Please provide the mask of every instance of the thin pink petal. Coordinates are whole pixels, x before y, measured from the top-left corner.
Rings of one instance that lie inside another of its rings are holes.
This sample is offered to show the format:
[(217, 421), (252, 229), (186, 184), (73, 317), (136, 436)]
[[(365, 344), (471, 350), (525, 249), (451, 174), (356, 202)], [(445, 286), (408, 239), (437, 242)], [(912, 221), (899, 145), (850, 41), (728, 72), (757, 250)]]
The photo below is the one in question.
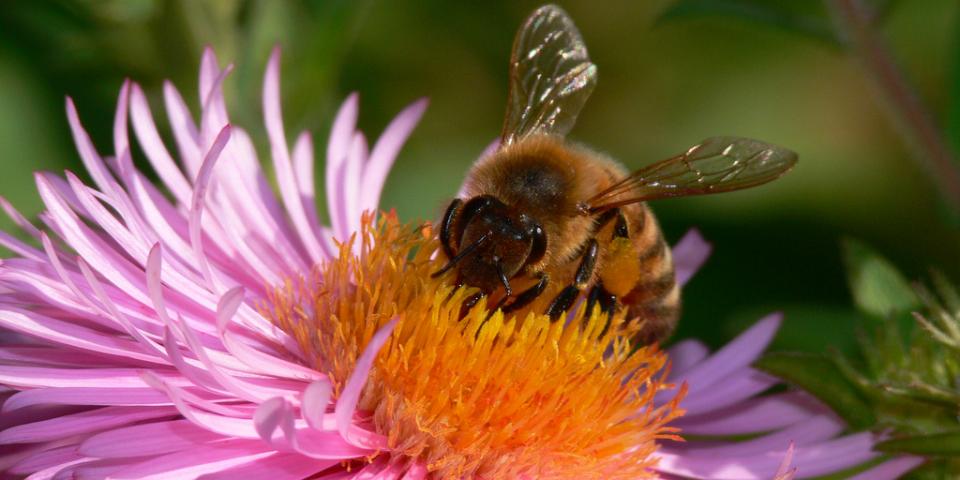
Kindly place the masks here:
[(304, 391), (301, 406), (302, 415), (304, 419), (311, 428), (318, 430), (323, 430), (323, 419), (332, 394), (332, 386), (330, 382), (325, 380), (313, 381)]
[(199, 427), (186, 420), (171, 420), (119, 428), (92, 436), (83, 441), (78, 450), (85, 456), (103, 458), (122, 458), (158, 455), (185, 450), (229, 438)]
[(192, 449), (188, 455), (175, 453), (153, 458), (114, 473), (111, 478), (115, 480), (161, 480), (185, 478), (195, 478), (201, 475), (223, 471), (261, 459), (267, 458), (277, 453), (266, 449), (267, 445), (258, 440), (246, 440), (236, 439), (222, 442), (214, 445), (202, 446)]
[(828, 412), (827, 407), (818, 404), (807, 396), (793, 391), (751, 399), (722, 409), (716, 410), (700, 415), (686, 415), (671, 424), (686, 434), (723, 436), (740, 435), (766, 431), (772, 431), (807, 419), (816, 414)]
[(690, 415), (706, 413), (740, 403), (778, 384), (779, 379), (750, 368), (746, 368), (732, 374), (726, 379), (708, 390), (703, 390), (698, 393), (690, 394), (682, 400), (680, 406)]
[(355, 438), (350, 428), (354, 420), (354, 415), (361, 392), (367, 381), (367, 377), (379, 350), (386, 343), (399, 320), (396, 317), (376, 332), (364, 349), (355, 366), (336, 404), (335, 414), (340, 435), (350, 444), (365, 448), (381, 448), (379, 444), (386, 439), (381, 439), (372, 444), (368, 441), (377, 439), (365, 439)]
[(341, 173), (343, 165), (348, 160), (348, 156), (355, 132), (358, 113), (358, 95), (354, 92), (344, 101), (335, 117), (328, 142), (325, 179), (326, 183), (327, 203), (329, 209), (332, 231), (339, 237), (340, 233), (347, 230), (345, 214), (339, 209), (341, 197), (339, 193), (342, 187), (341, 183)]
[(195, 189), (192, 193), (191, 212), (189, 223), (190, 239), (195, 258), (199, 261), (202, 273), (208, 287), (212, 289), (218, 287), (215, 283), (209, 262), (203, 251), (203, 244), (201, 240), (201, 220), (205, 195), (214, 166), (230, 137), (230, 125), (223, 127), (206, 156), (197, 178)]
[(180, 94), (171, 82), (165, 81), (163, 87), (166, 110), (182, 161), (188, 173), (189, 178), (195, 178), (202, 163), (201, 151), (198, 145), (199, 141), (199, 133), (189, 110)]
[(675, 378), (687, 372), (690, 368), (699, 363), (706, 358), (709, 353), (708, 347), (700, 341), (694, 340), (684, 340), (672, 346), (668, 350), (668, 356), (671, 366), (668, 378), (672, 381)]
[[(72, 463), (76, 463), (86, 459), (77, 453), (75, 446), (71, 445), (47, 450), (32, 455), (26, 458), (22, 461), (10, 467), (7, 473), (18, 475), (30, 474), (36, 472), (42, 472), (38, 477), (42, 478), (54, 474), (56, 470)], [(32, 476), (29, 478), (38, 478)]]
[(174, 416), (177, 412), (171, 407), (152, 407), (148, 408), (130, 407), (105, 407), (37, 422), (14, 426), (0, 432), (0, 444), (44, 442), (75, 435), (94, 432), (125, 425), (141, 421)]
[(369, 160), (365, 167), (359, 193), (363, 196), (363, 201), (360, 206), (363, 211), (376, 211), (379, 205), (380, 196), (387, 176), (400, 150), (419, 121), (428, 105), (428, 101), (424, 98), (415, 102), (400, 112), (386, 128), (374, 146), (370, 154)]
[(322, 250), (320, 241), (316, 238), (300, 199), (299, 186), (295, 177), (285, 136), (281, 109), (279, 72), (280, 52), (279, 48), (274, 48), (267, 66), (264, 79), (263, 96), (264, 119), (271, 147), (271, 155), (276, 172), (281, 196), (301, 242), (314, 262), (327, 258)]
[(878, 465), (849, 478), (849, 480), (893, 480), (898, 478), (922, 464), (926, 461), (923, 457), (905, 456), (886, 461)]
[(131, 118), (135, 133), (142, 149), (156, 172), (177, 200), (183, 204), (189, 204), (189, 200), (192, 194), (192, 188), (170, 155), (160, 136), (145, 96), (138, 84), (134, 83), (131, 88)]
[(77, 148), (85, 167), (100, 189), (104, 191), (111, 191), (115, 184), (106, 166), (95, 149), (89, 136), (82, 126), (80, 122), (78, 113), (72, 99), (68, 97), (66, 101), (67, 114), (69, 123)]
[(702, 236), (697, 229), (691, 229), (685, 234), (677, 244), (673, 247), (672, 251), (677, 282), (682, 286), (687, 283), (694, 274), (699, 270), (709, 257), (712, 247)]
[(235, 467), (214, 473), (207, 474), (198, 478), (202, 480), (234, 480), (240, 478), (247, 480), (296, 480), (309, 477), (313, 474), (324, 470), (340, 463), (342, 460), (306, 460), (300, 455), (285, 453), (277, 453), (277, 454)]
[(713, 386), (717, 382), (724, 379), (737, 370), (752, 363), (766, 348), (772, 340), (782, 321), (782, 313), (774, 313), (765, 317), (691, 370), (682, 378), (690, 384), (689, 396)]
[(126, 405), (135, 406), (152, 406), (171, 405), (170, 399), (161, 392), (149, 387), (135, 388), (126, 387), (122, 388), (104, 386), (102, 387), (79, 387), (39, 388), (20, 391), (8, 399), (3, 405), (2, 412), (6, 415), (13, 411), (31, 406), (48, 404), (94, 406)]

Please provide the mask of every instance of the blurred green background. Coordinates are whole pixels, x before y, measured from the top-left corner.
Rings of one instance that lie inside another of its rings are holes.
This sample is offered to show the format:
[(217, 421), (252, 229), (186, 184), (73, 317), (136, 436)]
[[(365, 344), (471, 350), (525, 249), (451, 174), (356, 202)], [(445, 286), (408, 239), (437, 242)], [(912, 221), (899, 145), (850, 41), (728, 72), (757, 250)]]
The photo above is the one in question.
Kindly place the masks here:
[[(801, 165), (783, 179), (762, 188), (724, 195), (657, 202), (654, 206), (670, 239), (678, 239), (687, 228), (698, 227), (715, 246), (714, 256), (686, 290), (686, 311), (678, 337), (697, 336), (717, 346), (766, 312), (783, 309), (788, 316), (775, 348), (820, 351), (829, 345), (850, 349), (856, 323), (838, 244), (843, 235), (859, 238), (883, 252), (911, 278), (923, 278), (932, 266), (960, 280), (960, 230), (920, 168), (860, 63), (829, 39), (830, 22), (819, 2), (800, 2), (809, 36), (725, 15), (661, 17), (675, 2), (665, 1), (560, 2), (577, 22), (599, 71), (600, 82), (571, 136), (635, 167), (679, 152), (707, 136), (727, 134), (755, 137), (798, 150)], [(302, 128), (314, 131), (318, 158), (322, 159), (327, 131), (337, 106), (351, 90), (361, 93), (361, 126), (371, 139), (408, 103), (426, 95), (431, 105), (390, 175), (383, 203), (408, 219), (435, 218), (457, 189), (468, 166), (499, 131), (506, 93), (507, 62), (514, 31), (538, 2), (484, 2), (483, 7), (435, 0), (418, 2), (129, 0), (125, 1), (6, 2), (0, 12), (0, 141), (4, 174), (0, 176), (0, 193), (32, 216), (41, 210), (30, 173), (35, 169), (82, 171), (63, 114), (63, 95), (75, 98), (83, 121), (103, 153), (112, 151), (110, 136), (116, 94), (124, 77), (135, 79), (147, 89), (155, 115), (162, 118), (161, 80), (169, 78), (195, 108), (197, 67), (203, 45), (213, 45), (222, 63), (233, 62), (237, 68), (227, 83), (232, 119), (255, 135), (263, 159), (267, 152), (260, 113), (261, 74), (272, 46), (282, 45), (284, 111), (289, 138)], [(960, 6), (952, 0), (888, 3), (881, 30), (897, 59), (939, 123), (943, 124), (955, 88)]]

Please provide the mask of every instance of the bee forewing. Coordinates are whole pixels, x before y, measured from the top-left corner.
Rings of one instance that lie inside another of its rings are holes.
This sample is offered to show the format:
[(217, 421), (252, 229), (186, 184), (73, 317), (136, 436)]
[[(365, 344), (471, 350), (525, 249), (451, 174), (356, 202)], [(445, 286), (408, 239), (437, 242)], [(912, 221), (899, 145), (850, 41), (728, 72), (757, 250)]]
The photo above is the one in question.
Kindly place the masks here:
[(572, 128), (578, 115), (596, 83), (596, 67), (590, 60), (581, 36), (566, 12), (554, 5), (548, 5), (538, 9), (530, 15), (518, 32), (514, 42), (510, 65), (510, 88), (505, 119), (501, 136), (501, 145), (508, 145), (528, 135), (538, 133), (565, 136)]
[(612, 186), (585, 201), (583, 210), (595, 213), (628, 204), (668, 197), (700, 195), (738, 190), (763, 184), (778, 178), (792, 168), (797, 163), (797, 155), (793, 151), (752, 139), (733, 137), (711, 137), (692, 147), (684, 153), (637, 170)]

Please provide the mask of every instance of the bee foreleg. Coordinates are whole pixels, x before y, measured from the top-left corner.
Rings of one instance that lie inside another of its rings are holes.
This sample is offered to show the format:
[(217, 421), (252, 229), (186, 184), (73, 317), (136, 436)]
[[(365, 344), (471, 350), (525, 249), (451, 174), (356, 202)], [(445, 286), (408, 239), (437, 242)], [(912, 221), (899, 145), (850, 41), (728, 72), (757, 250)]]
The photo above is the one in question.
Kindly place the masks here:
[(542, 294), (548, 284), (549, 278), (547, 274), (541, 272), (539, 275), (539, 279), (538, 283), (521, 292), (515, 297), (514, 301), (502, 308), (505, 314), (514, 311), (527, 305), (530, 303)]
[(461, 305), (459, 317), (461, 319), (465, 318), (470, 311), (485, 295), (483, 292), (476, 292), (465, 299)]
[(573, 283), (565, 287), (554, 299), (548, 308), (547, 313), (552, 320), (556, 321), (563, 313), (571, 308), (577, 297), (592, 279), (599, 252), (599, 246), (596, 239), (591, 239), (584, 250), (583, 256), (575, 274)]
[(452, 201), (445, 212), (442, 220), (439, 235), (439, 239), (442, 247), (448, 259), (452, 259), (456, 253), (452, 241), (453, 225), (463, 204), (462, 200), (458, 198)]

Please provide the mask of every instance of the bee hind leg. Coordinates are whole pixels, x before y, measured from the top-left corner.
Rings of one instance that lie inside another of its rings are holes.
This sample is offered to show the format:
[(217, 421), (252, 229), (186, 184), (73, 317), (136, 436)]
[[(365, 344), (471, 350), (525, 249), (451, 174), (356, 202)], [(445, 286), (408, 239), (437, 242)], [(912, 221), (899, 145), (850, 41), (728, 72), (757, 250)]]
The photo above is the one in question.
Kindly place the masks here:
[(591, 239), (584, 250), (583, 256), (575, 274), (573, 283), (565, 287), (553, 300), (547, 310), (548, 315), (552, 321), (558, 320), (563, 313), (572, 307), (576, 299), (592, 278), (599, 252), (599, 246), (596, 239)]

